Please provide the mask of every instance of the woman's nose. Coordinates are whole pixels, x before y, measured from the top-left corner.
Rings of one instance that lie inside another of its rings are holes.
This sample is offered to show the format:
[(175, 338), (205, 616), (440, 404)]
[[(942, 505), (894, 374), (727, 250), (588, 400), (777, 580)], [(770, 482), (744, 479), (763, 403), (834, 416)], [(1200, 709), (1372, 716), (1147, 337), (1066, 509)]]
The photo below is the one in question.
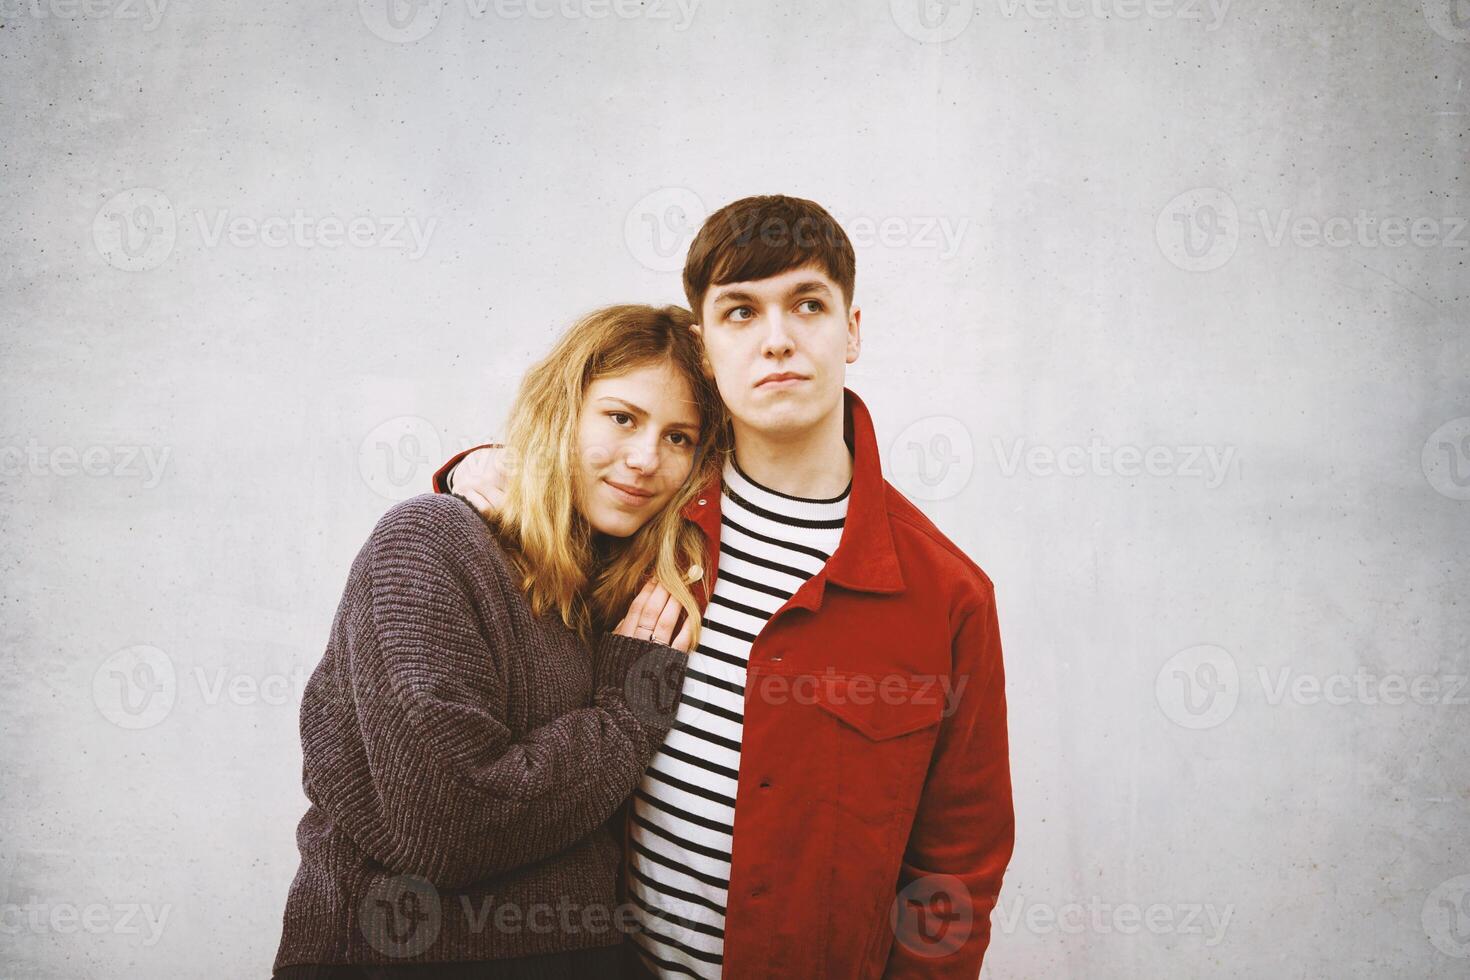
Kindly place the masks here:
[(650, 472), (656, 470), (658, 466), (658, 451), (656, 446), (639, 442), (633, 442), (626, 446), (624, 460), (631, 469)]

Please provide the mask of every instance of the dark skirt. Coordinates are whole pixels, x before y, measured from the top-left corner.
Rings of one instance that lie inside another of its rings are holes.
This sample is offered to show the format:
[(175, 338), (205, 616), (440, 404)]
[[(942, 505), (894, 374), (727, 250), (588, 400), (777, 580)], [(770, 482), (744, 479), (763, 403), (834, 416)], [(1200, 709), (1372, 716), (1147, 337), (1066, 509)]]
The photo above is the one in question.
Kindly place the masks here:
[(610, 946), (499, 960), (445, 963), (379, 965), (292, 965), (273, 973), (274, 980), (583, 980), (620, 980), (625, 976), (623, 966), (626, 952), (623, 946)]

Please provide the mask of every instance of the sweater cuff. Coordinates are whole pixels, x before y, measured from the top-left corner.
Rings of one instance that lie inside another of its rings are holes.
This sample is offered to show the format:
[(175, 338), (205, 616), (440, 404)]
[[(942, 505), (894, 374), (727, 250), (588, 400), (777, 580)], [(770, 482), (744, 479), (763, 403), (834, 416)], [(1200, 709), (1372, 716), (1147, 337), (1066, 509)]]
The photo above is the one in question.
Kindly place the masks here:
[(644, 726), (666, 732), (672, 726), (679, 702), (688, 657), (686, 653), (663, 643), (608, 633), (600, 638), (595, 657), (595, 683), (597, 688), (611, 687), (621, 690), (627, 705)]

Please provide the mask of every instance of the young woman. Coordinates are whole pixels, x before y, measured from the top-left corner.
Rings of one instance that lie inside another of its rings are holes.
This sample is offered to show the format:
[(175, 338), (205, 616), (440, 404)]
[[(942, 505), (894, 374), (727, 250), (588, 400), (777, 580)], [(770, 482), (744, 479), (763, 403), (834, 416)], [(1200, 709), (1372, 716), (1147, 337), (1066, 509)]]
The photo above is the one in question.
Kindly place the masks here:
[(699, 536), (679, 511), (724, 461), (726, 430), (720, 397), (703, 372), (688, 312), (676, 307), (618, 306), (598, 311), (577, 323), (524, 379), (507, 427), (508, 476), (498, 514), (488, 521), (454, 495), (423, 495), (396, 505), (381, 519), (352, 565), (324, 657), (305, 690), (301, 715), (305, 792), (312, 803), (296, 832), (302, 862), (288, 896), (275, 978), (430, 978), (617, 977), (630, 916), (617, 902), (621, 848), (608, 820), (632, 791), (672, 722), (686, 653), (697, 639), (699, 608), (689, 585), (704, 565)]

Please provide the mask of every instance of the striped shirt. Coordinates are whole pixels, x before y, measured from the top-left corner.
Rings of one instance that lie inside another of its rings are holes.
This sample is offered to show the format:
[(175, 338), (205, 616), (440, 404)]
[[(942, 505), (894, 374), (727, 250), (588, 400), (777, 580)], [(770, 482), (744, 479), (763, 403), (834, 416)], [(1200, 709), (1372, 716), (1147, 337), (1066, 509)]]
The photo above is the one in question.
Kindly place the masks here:
[(717, 579), (705, 616), (699, 646), (690, 653), (675, 722), (635, 791), (628, 859), (629, 893), (639, 925), (633, 936), (646, 965), (657, 977), (721, 977), (724, 925), (743, 725), (746, 666), (753, 641), (771, 617), (824, 564), (840, 542), (851, 486), (835, 499), (813, 500), (781, 494), (752, 482), (730, 458), (724, 467)]

